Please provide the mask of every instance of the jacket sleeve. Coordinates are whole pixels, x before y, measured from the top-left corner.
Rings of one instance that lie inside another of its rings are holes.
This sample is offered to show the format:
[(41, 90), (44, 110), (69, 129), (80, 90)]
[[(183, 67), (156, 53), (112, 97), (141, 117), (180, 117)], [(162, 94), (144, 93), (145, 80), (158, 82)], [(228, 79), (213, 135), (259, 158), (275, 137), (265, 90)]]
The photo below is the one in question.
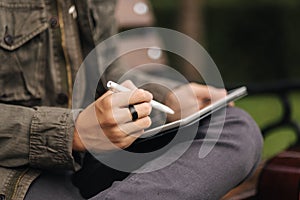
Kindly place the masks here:
[(31, 108), (4, 104), (0, 104), (1, 113), (0, 118), (0, 166), (5, 167), (17, 167), (25, 165), (29, 165), (36, 168), (47, 169), (74, 169), (74, 160), (72, 154), (72, 146), (74, 126), (73, 117), (71, 110), (62, 108), (39, 107)]

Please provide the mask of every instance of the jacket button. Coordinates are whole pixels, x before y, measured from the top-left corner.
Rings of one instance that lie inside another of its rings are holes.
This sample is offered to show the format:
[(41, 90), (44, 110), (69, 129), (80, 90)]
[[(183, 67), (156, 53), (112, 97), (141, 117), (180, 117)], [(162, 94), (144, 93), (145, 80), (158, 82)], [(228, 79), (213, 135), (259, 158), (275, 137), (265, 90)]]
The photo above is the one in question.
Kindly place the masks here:
[(63, 93), (59, 93), (57, 96), (56, 102), (61, 105), (67, 104), (68, 103), (68, 99), (69, 99), (67, 95)]
[(4, 37), (4, 41), (7, 45), (11, 46), (12, 45), (14, 41), (13, 36), (9, 35), (7, 35)]
[(4, 194), (0, 194), (0, 200), (5, 200), (5, 195)]
[(59, 25), (57, 17), (51, 17), (49, 21), (51, 28), (55, 28), (58, 27), (58, 23)]

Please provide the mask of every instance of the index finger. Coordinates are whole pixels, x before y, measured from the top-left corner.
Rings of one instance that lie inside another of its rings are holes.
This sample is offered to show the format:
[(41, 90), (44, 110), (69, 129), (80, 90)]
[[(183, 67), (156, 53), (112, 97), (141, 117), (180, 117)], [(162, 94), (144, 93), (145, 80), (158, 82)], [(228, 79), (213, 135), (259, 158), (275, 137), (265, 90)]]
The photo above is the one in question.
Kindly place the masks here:
[(112, 96), (112, 102), (114, 108), (116, 106), (121, 107), (127, 107), (128, 105), (132, 105), (139, 104), (145, 102), (149, 102), (153, 99), (153, 95), (149, 92), (142, 89), (137, 89), (132, 91), (126, 92), (122, 92), (114, 93)]

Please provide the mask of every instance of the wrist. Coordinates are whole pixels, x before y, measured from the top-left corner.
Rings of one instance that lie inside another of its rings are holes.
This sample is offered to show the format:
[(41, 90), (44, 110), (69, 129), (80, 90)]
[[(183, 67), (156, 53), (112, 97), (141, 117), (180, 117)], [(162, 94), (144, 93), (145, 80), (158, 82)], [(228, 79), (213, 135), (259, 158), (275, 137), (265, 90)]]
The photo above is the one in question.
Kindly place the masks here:
[[(75, 151), (81, 151), (81, 152), (86, 150), (84, 145), (83, 144), (81, 140), (78, 132), (76, 128), (76, 126), (74, 127), (73, 140), (72, 149)], [(72, 112), (74, 121), (76, 122), (79, 116), (79, 114), (84, 110), (82, 109), (73, 109)]]
[(80, 138), (79, 134), (76, 128), (74, 128), (73, 143), (73, 147), (71, 148), (75, 151), (77, 151), (81, 152), (86, 151), (86, 149)]

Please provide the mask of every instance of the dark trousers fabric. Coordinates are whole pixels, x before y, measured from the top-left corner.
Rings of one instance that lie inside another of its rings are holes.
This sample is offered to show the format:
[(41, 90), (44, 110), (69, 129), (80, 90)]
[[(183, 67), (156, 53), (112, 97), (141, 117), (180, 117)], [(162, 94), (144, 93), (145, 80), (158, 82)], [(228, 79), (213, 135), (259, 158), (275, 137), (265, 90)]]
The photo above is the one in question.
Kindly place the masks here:
[[(226, 120), (221, 134), (219, 139), (211, 142), (216, 142), (216, 144), (210, 153), (205, 158), (199, 158), (199, 151), (209, 126), (210, 126), (210, 131), (214, 132), (214, 126), (218, 128), (218, 124), (209, 124), (209, 119), (206, 119), (201, 122), (195, 139), (186, 152), (170, 165), (156, 171), (139, 174), (131, 174), (115, 170), (110, 168), (96, 160), (90, 155), (87, 156), (83, 168), (72, 177), (75, 185), (79, 187), (82, 194), (86, 197), (94, 196), (92, 200), (101, 200), (105, 199), (114, 200), (121, 200), (143, 199), (147, 200), (170, 199), (189, 199), (193, 200), (197, 199), (218, 199), (231, 189), (236, 186), (244, 180), (252, 173), (259, 162), (262, 149), (262, 137), (259, 129), (251, 117), (243, 111), (237, 108), (227, 108), (226, 113)], [(150, 151), (160, 147), (169, 142), (171, 135), (159, 141), (145, 143), (142, 148), (138, 145), (130, 150), (135, 151)], [(52, 188), (53, 182), (44, 185), (33, 184), (28, 193), (27, 199), (33, 199), (48, 188)], [(62, 187), (58, 181), (61, 192), (67, 197), (63, 198), (55, 196), (55, 191), (48, 190), (51, 199), (81, 199), (76, 195), (75, 197), (70, 194), (70, 188)], [(155, 157), (151, 162), (155, 165)], [(140, 163), (136, 167), (141, 166), (145, 163)], [(165, 153), (160, 156), (164, 159)], [(173, 151), (172, 147), (169, 151)]]
[(25, 197), (25, 200), (81, 200), (85, 198), (82, 198), (78, 190), (72, 183), (71, 179), (73, 172), (69, 171), (71, 172), (60, 173), (62, 174), (56, 174), (48, 172), (45, 172), (40, 175), (32, 184), (29, 189)]

